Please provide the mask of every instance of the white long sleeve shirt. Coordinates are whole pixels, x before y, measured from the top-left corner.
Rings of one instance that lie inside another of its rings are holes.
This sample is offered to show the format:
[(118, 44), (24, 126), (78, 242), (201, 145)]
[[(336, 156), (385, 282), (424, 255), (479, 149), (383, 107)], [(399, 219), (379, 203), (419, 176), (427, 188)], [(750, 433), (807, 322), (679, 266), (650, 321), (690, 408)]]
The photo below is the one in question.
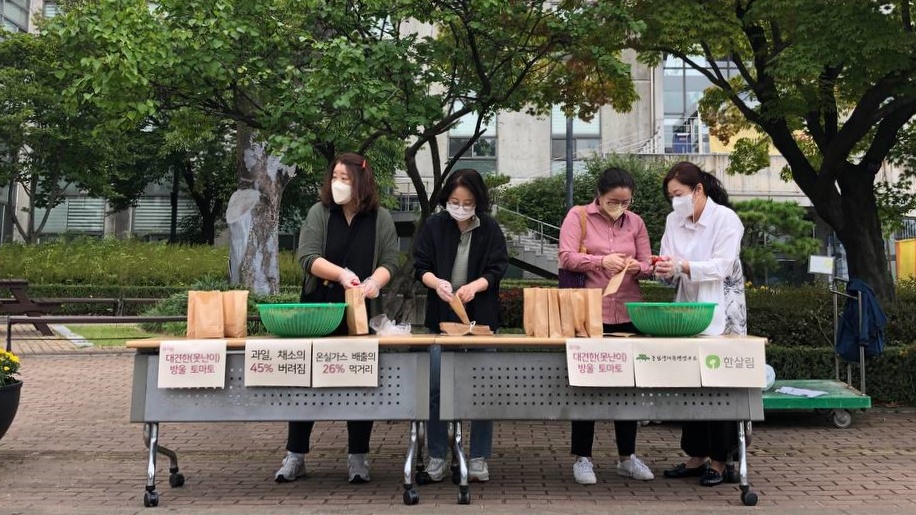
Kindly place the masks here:
[(665, 229), (661, 242), (660, 255), (669, 256), (676, 260), (689, 262), (690, 276), (683, 274), (676, 278), (677, 284), (676, 302), (716, 302), (716, 306), (712, 322), (702, 334), (711, 335), (734, 334), (747, 335), (746, 302), (744, 292), (744, 278), (740, 260), (740, 251), (744, 228), (737, 214), (729, 208), (717, 204), (708, 197), (706, 204), (698, 220), (694, 222), (673, 212), (668, 215)]

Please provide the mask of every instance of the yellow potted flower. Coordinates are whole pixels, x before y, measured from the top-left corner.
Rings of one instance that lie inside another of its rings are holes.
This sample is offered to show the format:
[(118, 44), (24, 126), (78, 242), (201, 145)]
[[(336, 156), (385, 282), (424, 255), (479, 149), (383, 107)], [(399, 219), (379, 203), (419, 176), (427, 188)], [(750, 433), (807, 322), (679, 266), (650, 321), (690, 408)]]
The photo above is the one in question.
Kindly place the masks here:
[(20, 358), (10, 351), (0, 350), (0, 438), (1, 440), (12, 423), (18, 410), (22, 381), (15, 376), (19, 373), (20, 363)]

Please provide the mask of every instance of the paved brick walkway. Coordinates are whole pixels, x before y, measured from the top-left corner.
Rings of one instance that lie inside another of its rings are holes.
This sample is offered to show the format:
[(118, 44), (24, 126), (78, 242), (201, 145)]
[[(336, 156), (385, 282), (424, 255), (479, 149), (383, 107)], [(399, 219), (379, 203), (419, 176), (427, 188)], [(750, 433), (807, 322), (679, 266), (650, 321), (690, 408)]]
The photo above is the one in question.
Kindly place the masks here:
[[(285, 427), (283, 423), (162, 424), (161, 443), (177, 450), (187, 486), (174, 490), (167, 485), (167, 459), (159, 458), (160, 511), (194, 514), (237, 513), (484, 513), (599, 513), (622, 510), (632, 513), (751, 511), (740, 504), (736, 485), (702, 488), (693, 481), (661, 479), (661, 470), (680, 462), (677, 424), (653, 425), (640, 429), (638, 449), (660, 478), (646, 483), (617, 477), (613, 465), (613, 429), (610, 423), (599, 423), (596, 447), (599, 483), (585, 488), (572, 481), (568, 423), (527, 422), (497, 423), (489, 484), (472, 485), (472, 505), (456, 506), (456, 489), (449, 483), (420, 487), (420, 506), (402, 506), (401, 471), (407, 424), (378, 422), (372, 440), (372, 483), (352, 486), (346, 482), (346, 433), (344, 423), (318, 423), (313, 434), (313, 450), (308, 459), (309, 477), (294, 483), (278, 485), (271, 478), (283, 454)], [(157, 513), (142, 508), (146, 452), (142, 442), (142, 426), (129, 423), (132, 352), (86, 353), (82, 350), (44, 355), (41, 347), (16, 343), (23, 356), (23, 397), (18, 417), (0, 444), (0, 513)], [(916, 513), (916, 411), (873, 410), (857, 415), (852, 429), (836, 430), (824, 417), (806, 413), (768, 414), (768, 422), (756, 424), (749, 463), (751, 483), (760, 497), (759, 513)]]

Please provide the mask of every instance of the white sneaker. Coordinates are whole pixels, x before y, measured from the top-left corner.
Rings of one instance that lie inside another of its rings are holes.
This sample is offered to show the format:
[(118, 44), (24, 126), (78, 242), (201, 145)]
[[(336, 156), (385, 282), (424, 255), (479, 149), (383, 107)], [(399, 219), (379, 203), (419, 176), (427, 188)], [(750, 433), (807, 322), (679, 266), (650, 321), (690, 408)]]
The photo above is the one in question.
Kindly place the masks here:
[(573, 472), (576, 483), (583, 485), (592, 485), (597, 483), (597, 481), (592, 461), (586, 457), (578, 457), (573, 466)]
[(360, 454), (348, 454), (349, 482), (354, 484), (370, 482), (368, 458), (366, 453)]
[(643, 462), (634, 454), (628, 459), (617, 463), (617, 474), (624, 477), (630, 477), (639, 480), (643, 480), (645, 481), (654, 479), (654, 475), (647, 465)]
[(428, 473), (429, 477), (432, 482), (441, 482), (445, 477), (447, 471), (449, 471), (449, 464), (446, 459), (434, 458), (430, 458), (428, 466), (426, 468), (426, 472)]
[(468, 470), (468, 481), (485, 482), (489, 481), (489, 473), (486, 459), (481, 457), (482, 458), (474, 458), (469, 461)]
[(304, 454), (298, 453), (288, 452), (284, 458), (281, 467), (275, 474), (275, 479), (278, 483), (295, 481), (299, 477), (306, 475), (304, 459)]

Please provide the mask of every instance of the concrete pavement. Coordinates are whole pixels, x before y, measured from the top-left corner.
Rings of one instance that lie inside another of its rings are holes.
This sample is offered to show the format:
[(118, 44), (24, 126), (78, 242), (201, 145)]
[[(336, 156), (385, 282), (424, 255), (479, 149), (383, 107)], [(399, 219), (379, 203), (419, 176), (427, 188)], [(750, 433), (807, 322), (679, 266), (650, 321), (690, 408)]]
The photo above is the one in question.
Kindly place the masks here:
[(693, 480), (668, 480), (661, 477), (662, 470), (683, 460), (678, 448), (679, 428), (676, 424), (652, 425), (640, 429), (637, 450), (658, 476), (653, 482), (635, 481), (616, 476), (612, 424), (598, 423), (595, 459), (599, 483), (586, 488), (572, 480), (568, 422), (496, 423), (490, 483), (471, 485), (472, 505), (456, 506), (456, 488), (448, 482), (420, 487), (420, 505), (408, 508), (402, 504), (401, 472), (408, 424), (377, 422), (372, 441), (371, 465), (372, 483), (354, 486), (346, 482), (346, 432), (344, 423), (318, 423), (312, 436), (313, 450), (306, 460), (309, 476), (291, 484), (276, 484), (272, 478), (284, 452), (286, 426), (278, 423), (161, 424), (161, 443), (176, 450), (187, 485), (175, 489), (168, 487), (167, 458), (159, 458), (159, 508), (142, 508), (146, 466), (141, 425), (128, 422), (132, 365), (132, 351), (85, 352), (61, 347), (50, 352), (17, 340), (16, 351), (22, 355), (24, 384), (20, 411), (11, 429), (0, 443), (0, 514), (69, 513), (175, 513), (198, 514), (231, 513), (443, 513), (601, 513), (624, 510), (630, 513), (754, 511), (769, 513), (916, 513), (916, 411), (875, 409), (857, 415), (851, 429), (835, 429), (824, 417), (802, 412), (769, 414), (767, 422), (756, 424), (749, 460), (750, 480), (761, 501), (755, 509), (740, 504), (737, 485), (703, 488)]

